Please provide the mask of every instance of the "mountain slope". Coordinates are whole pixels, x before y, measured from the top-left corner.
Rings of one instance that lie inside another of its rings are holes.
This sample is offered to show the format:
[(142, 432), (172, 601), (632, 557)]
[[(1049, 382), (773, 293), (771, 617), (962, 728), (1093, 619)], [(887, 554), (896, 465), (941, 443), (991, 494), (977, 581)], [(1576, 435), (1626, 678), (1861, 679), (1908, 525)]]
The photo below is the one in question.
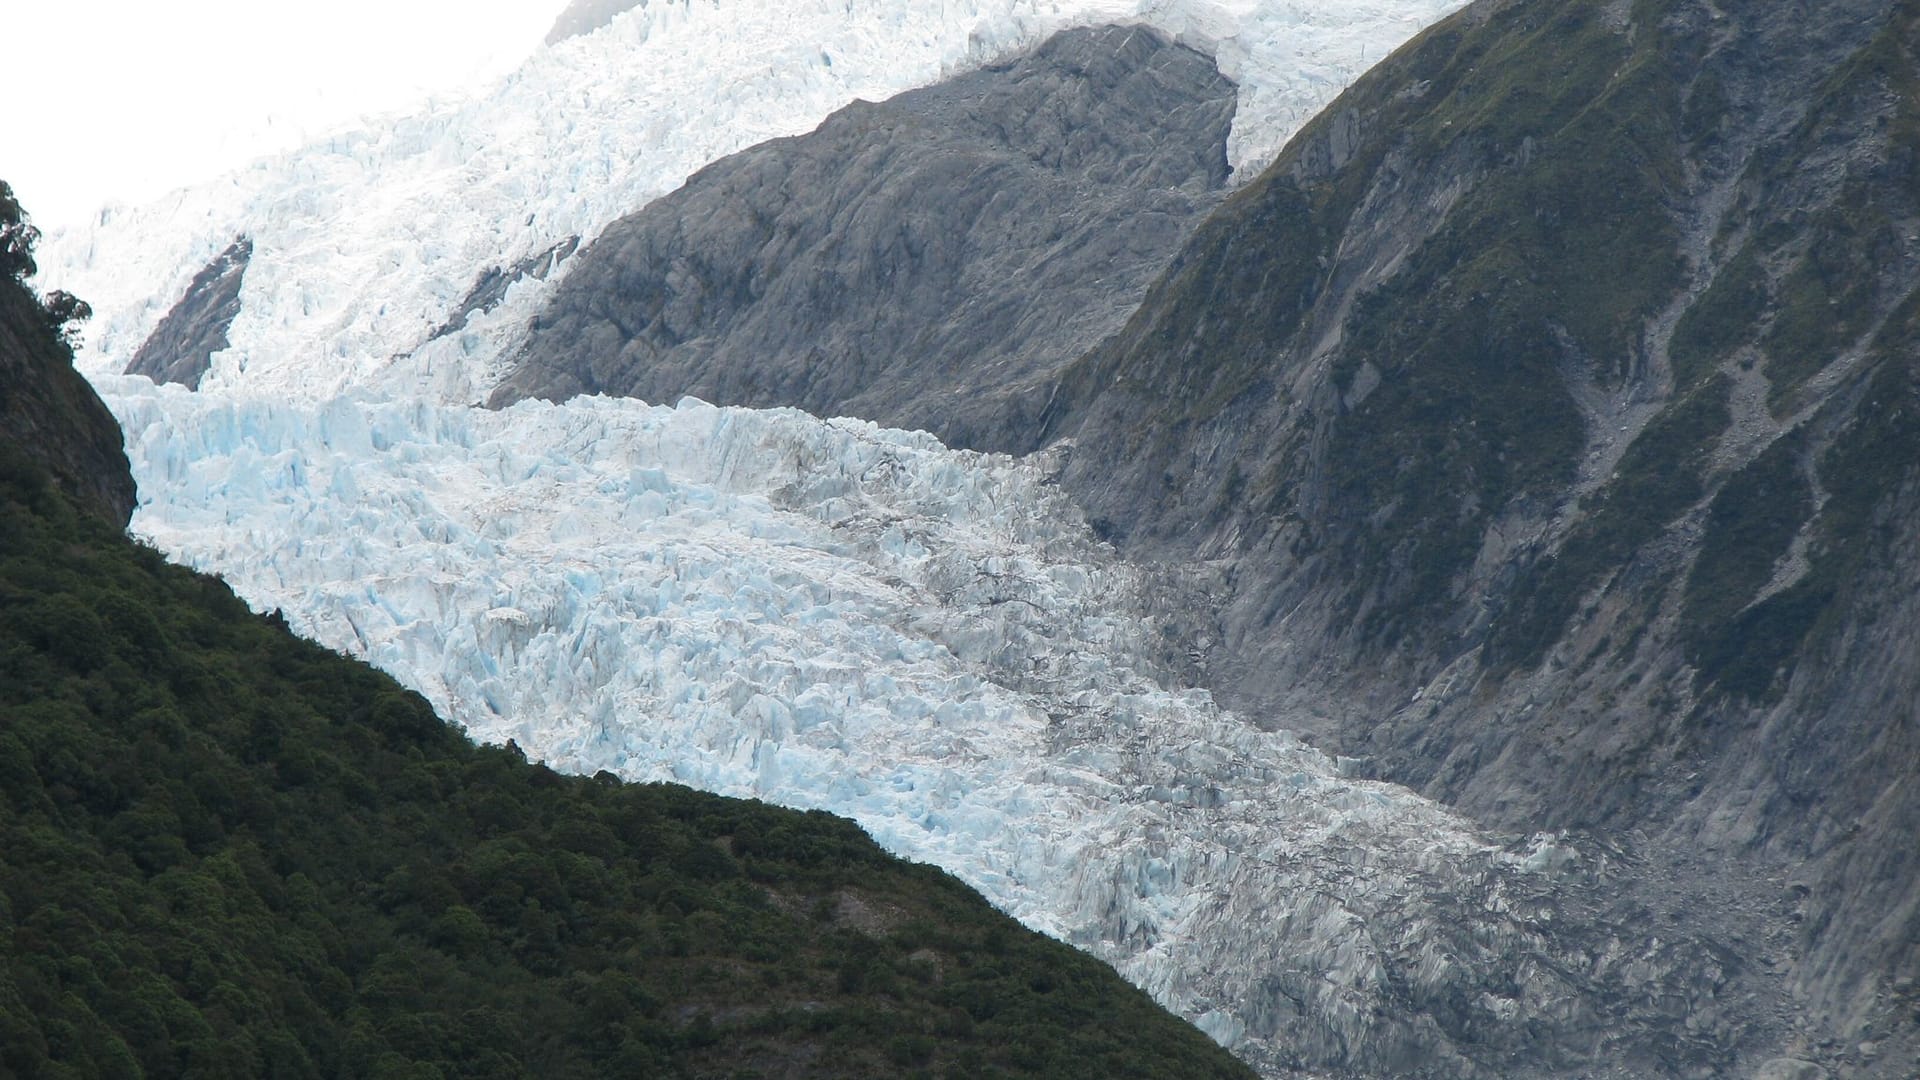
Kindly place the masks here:
[[(385, 675), (293, 636), (279, 616), (254, 616), (220, 582), (165, 563), (7, 440), (0, 448), (0, 1065), (6, 1076), (733, 1076), (896, 1076), (913, 1069), (1032, 1076), (1246, 1077), (1247, 1069), (1089, 956), (1022, 929), (945, 873), (890, 858), (850, 822), (662, 786), (557, 775), (508, 746), (476, 747)], [(46, 422), (34, 434), (44, 452), (63, 442), (89, 448), (93, 431)], [(35, 389), (13, 374), (24, 361), (0, 340), (9, 399)], [(13, 281), (0, 281), (0, 301), (31, 301)]]
[(1226, 143), (1236, 93), (1209, 59), (1145, 27), (1065, 31), (1026, 56), (876, 104), (854, 103), (807, 136), (765, 143), (703, 169), (677, 191), (614, 223), (583, 253), (540, 314), (491, 402), (603, 392), (668, 403), (689, 394), (723, 405), (785, 405), (931, 431), (949, 444), (994, 450), (1025, 443), (1060, 367), (1122, 323), (1228, 178)]
[[(1076, 440), (1063, 482), (1134, 556), (1223, 559), (1237, 582), (1211, 665), (1216, 687), (1249, 711), (1271, 708), (1393, 776), (1497, 823), (1644, 830), (1706, 884), (1721, 874), (1792, 947), (1748, 943), (1787, 969), (1822, 1038), (1894, 1030), (1910, 1040), (1918, 923), (1916, 681), (1915, 518), (1920, 212), (1916, 5), (1888, 0), (1831, 0), (1795, 14), (1774, 6), (1641, 3), (1480, 3), (1429, 31), (1355, 85), (1205, 225), (1123, 332), (1084, 359), (1065, 381), (1043, 438)], [(1907, 1065), (1849, 1052), (1855, 1065), (1899, 1072)]]

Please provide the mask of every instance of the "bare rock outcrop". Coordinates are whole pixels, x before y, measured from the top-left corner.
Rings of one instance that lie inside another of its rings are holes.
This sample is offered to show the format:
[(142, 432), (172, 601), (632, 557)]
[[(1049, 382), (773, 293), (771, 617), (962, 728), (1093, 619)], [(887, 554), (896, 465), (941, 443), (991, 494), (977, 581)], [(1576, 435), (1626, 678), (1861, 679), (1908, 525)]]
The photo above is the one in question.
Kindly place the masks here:
[(986, 449), (1028, 449), (1058, 372), (1092, 342), (1117, 329), (1202, 215), (1216, 204), (1228, 174), (1225, 148), (1236, 92), (1208, 58), (1143, 27), (1064, 31), (1030, 56), (876, 104), (856, 102), (807, 135), (763, 144), (704, 169), (679, 190), (611, 226), (583, 252), (534, 326), (493, 403), (601, 392), (667, 402), (690, 394), (720, 404), (797, 406), (822, 415), (848, 414), (933, 431), (951, 443)]

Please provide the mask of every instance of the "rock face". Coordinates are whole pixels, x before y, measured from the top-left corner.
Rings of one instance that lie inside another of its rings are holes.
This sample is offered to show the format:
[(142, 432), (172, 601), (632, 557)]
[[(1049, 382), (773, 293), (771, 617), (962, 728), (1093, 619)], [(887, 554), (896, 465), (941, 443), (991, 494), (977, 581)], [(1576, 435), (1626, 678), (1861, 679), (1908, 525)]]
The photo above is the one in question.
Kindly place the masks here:
[(178, 383), (195, 390), (210, 366), (212, 355), (229, 347), (228, 332), (240, 309), (240, 292), (253, 249), (251, 239), (242, 235), (197, 273), (185, 293), (136, 352), (125, 373), (145, 375), (158, 383)]
[[(1537, 3), (1480, 2), (1395, 53), (1306, 128), (1271, 169), (1204, 224), (1125, 329), (1067, 373), (1035, 443), (1072, 438), (1075, 455), (1061, 480), (1135, 557), (1222, 560), (1237, 581), (1205, 668), (1217, 690), (1495, 825), (1593, 828), (1644, 840), (1647, 889), (1667, 890), (1677, 921), (1754, 916), (1728, 948), (1783, 972), (1836, 1071), (1909, 1076), (1913, 1057), (1866, 1036), (1916, 1042), (1912, 988), (1920, 953), (1920, 551), (1920, 11), (1911, 0), (1817, 0), (1801, 9), (1692, 1)], [(1726, 901), (1700, 915), (1702, 889)]]
[(480, 274), (464, 299), (429, 336), (429, 341), (459, 332), (473, 315), (492, 311), (504, 300), (510, 286), (524, 280), (544, 280), (579, 248), (579, 237), (570, 236), (544, 250), (517, 261), (510, 266), (491, 267)]
[(0, 459), (17, 454), (48, 469), (61, 487), (116, 525), (125, 527), (135, 505), (135, 488), (122, 443), (120, 428), (92, 388), (73, 368), (71, 351), (48, 321), (37, 299), (20, 283), (0, 275)]
[(984, 449), (1027, 448), (1059, 369), (1122, 323), (1223, 185), (1235, 90), (1207, 58), (1143, 27), (1063, 32), (1027, 58), (876, 104), (855, 103), (806, 136), (768, 143), (703, 169), (680, 190), (609, 227), (584, 253), (533, 327), (513, 373), (496, 391), (492, 404), (602, 392), (668, 402), (690, 394), (721, 404), (799, 406), (820, 415), (852, 414), (894, 425), (928, 429), (950, 442)]

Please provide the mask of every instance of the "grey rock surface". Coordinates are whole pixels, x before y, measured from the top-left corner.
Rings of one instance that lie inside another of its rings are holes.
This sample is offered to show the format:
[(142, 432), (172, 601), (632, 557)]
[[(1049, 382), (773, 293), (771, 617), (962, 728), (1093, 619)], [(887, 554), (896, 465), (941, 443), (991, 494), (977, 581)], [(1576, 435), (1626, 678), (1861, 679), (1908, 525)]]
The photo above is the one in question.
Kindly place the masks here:
[(512, 285), (523, 280), (544, 280), (578, 249), (580, 238), (571, 235), (543, 251), (526, 257), (509, 266), (491, 267), (481, 273), (467, 294), (442, 323), (428, 335), (430, 341), (458, 332), (474, 314), (489, 312), (501, 303)]
[(143, 343), (125, 369), (127, 374), (145, 375), (157, 383), (177, 383), (195, 390), (211, 365), (212, 355), (229, 347), (228, 332), (240, 309), (240, 292), (252, 253), (251, 238), (240, 236), (195, 275), (184, 294)]
[(1782, 1057), (1766, 1061), (1754, 1075), (1753, 1080), (1827, 1080), (1828, 1074), (1826, 1070), (1811, 1062), (1799, 1059)]
[(950, 443), (985, 449), (1028, 449), (1059, 369), (1121, 325), (1202, 214), (1216, 204), (1228, 173), (1225, 145), (1236, 92), (1208, 58), (1142, 27), (1065, 31), (1027, 57), (876, 104), (854, 103), (805, 136), (763, 144), (700, 171), (682, 188), (611, 226), (581, 254), (534, 325), (492, 404), (600, 392), (668, 402), (690, 394), (721, 405), (796, 405), (820, 415), (848, 414), (934, 432)]

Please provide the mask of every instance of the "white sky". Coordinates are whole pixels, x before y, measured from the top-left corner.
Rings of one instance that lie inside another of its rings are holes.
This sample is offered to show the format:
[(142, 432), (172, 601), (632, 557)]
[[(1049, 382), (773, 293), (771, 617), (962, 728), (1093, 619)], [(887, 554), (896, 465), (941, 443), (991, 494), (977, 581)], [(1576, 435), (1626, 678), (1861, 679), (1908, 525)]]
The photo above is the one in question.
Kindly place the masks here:
[(401, 110), (433, 93), (457, 91), (511, 69), (536, 49), (566, 0), (3, 0), (6, 82), (15, 103), (0, 121), (0, 172), (43, 231), (84, 219), (106, 201), (137, 203), (236, 168), (261, 155), (293, 147), (372, 112)]

